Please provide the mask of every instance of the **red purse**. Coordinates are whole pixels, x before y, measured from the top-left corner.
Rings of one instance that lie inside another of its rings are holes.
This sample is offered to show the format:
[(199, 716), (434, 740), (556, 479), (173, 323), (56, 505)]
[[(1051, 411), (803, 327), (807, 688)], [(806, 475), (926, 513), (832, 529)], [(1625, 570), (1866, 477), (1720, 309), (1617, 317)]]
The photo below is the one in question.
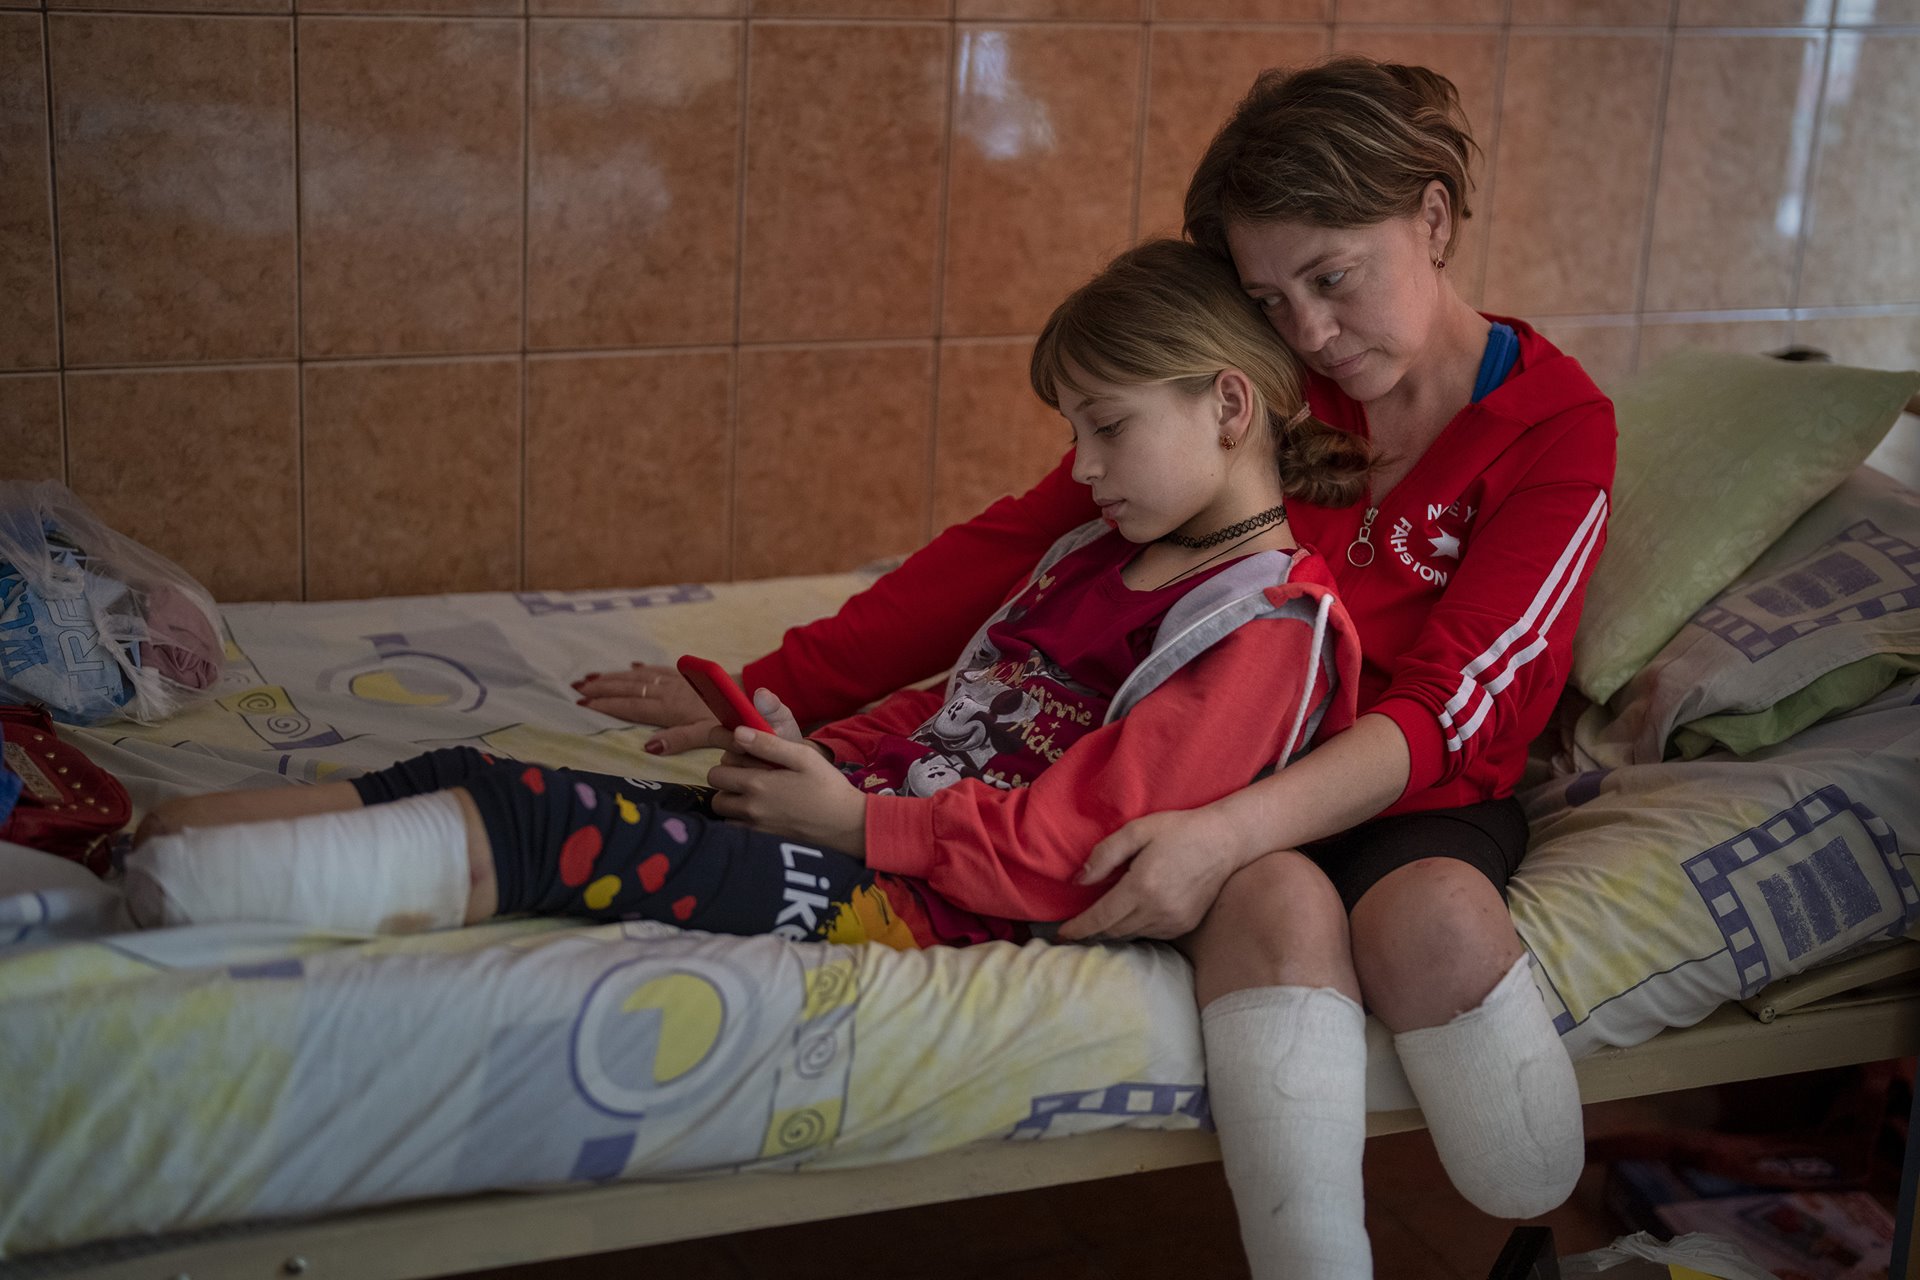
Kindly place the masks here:
[(6, 767), (22, 779), (23, 786), (9, 817), (0, 826), (0, 839), (71, 859), (100, 876), (108, 870), (111, 839), (131, 819), (132, 805), (127, 791), (117, 779), (54, 734), (51, 719), (43, 709), (0, 704), (0, 747)]

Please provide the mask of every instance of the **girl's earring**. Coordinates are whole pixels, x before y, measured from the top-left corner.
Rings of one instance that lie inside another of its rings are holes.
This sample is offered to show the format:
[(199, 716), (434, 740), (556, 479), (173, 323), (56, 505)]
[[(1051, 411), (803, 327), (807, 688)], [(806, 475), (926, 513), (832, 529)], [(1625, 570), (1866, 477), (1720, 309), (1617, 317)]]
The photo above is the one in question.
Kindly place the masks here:
[(1231, 450), (1235, 448), (1237, 443), (1230, 435), (1222, 434), (1219, 439), (1221, 447), (1225, 450)]
[(1442, 256), (1434, 259), (1433, 264), (1436, 270), (1441, 270), (1445, 268), (1446, 264), (1446, 258)]

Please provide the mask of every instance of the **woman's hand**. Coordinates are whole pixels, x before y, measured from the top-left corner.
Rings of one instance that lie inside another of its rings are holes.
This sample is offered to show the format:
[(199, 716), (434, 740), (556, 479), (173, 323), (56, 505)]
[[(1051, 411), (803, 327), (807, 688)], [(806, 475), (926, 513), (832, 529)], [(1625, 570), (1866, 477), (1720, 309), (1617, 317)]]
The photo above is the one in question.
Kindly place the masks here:
[(1126, 865), (1124, 877), (1095, 904), (1062, 926), (1058, 936), (1067, 942), (1095, 938), (1145, 938), (1172, 940), (1196, 929), (1238, 863), (1234, 860), (1232, 834), (1226, 822), (1211, 807), (1156, 813), (1132, 821), (1096, 845), (1078, 880), (1082, 884), (1098, 883)]
[(707, 744), (708, 732), (718, 724), (704, 702), (673, 666), (633, 663), (628, 671), (590, 675), (572, 685), (579, 697), (579, 704), (617, 719), (666, 727), (647, 740), (646, 749), (653, 754), (678, 754)]
[[(757, 828), (837, 850), (865, 859), (865, 797), (810, 742), (794, 739), (741, 727), (733, 731), (729, 758), (709, 771), (707, 782), (718, 790), (711, 803), (715, 814), (742, 821)], [(752, 760), (751, 764), (727, 762), (736, 759)]]

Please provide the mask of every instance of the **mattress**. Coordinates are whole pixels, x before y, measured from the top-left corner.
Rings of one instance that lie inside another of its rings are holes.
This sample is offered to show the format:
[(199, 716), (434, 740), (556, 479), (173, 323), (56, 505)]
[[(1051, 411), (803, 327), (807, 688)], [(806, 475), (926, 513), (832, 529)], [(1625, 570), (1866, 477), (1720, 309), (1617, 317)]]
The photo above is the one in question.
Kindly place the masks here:
[[(108, 1238), (506, 1188), (713, 1175), (748, 1168), (824, 1169), (905, 1159), (980, 1141), (1031, 1142), (1111, 1128), (1190, 1129), (1209, 1124), (1197, 1020), (1186, 963), (1168, 946), (1007, 944), (915, 953), (703, 935), (647, 924), (591, 926), (527, 919), (426, 935), (366, 940), (266, 925), (128, 932), (114, 888), (46, 856), (0, 847), (0, 1217), (0, 1258)], [(118, 725), (69, 735), (126, 783), (141, 808), (172, 794), (341, 778), (437, 746), (469, 744), (515, 758), (622, 775), (700, 780), (712, 753), (657, 760), (640, 747), (649, 732), (576, 707), (568, 684), (591, 671), (698, 652), (732, 666), (773, 646), (784, 628), (830, 612), (872, 574), (613, 592), (519, 593), (227, 607), (227, 671), (207, 701), (159, 726)], [(1699, 1019), (1726, 998), (1713, 981), (1650, 985), (1643, 968), (1668, 964), (1656, 953), (1600, 965), (1594, 942), (1689, 893), (1687, 859), (1728, 841), (1710, 822), (1650, 843), (1681, 881), (1631, 900), (1624, 915), (1571, 927), (1554, 894), (1592, 906), (1595, 883), (1654, 884), (1612, 855), (1593, 868), (1594, 838), (1570, 838), (1516, 889), (1516, 920), (1536, 955), (1536, 979), (1574, 1053)], [(1846, 898), (1847, 930), (1789, 955), (1776, 940), (1775, 977), (1905, 930), (1913, 881), (1884, 840), (1866, 843), (1892, 887)], [(1529, 802), (1537, 821), (1578, 833), (1591, 827), (1629, 770), (1606, 783), (1549, 779)], [(1369, 1104), (1378, 1111), (1413, 1105), (1383, 1028), (1370, 1025)], [(1908, 701), (1878, 709), (1876, 744), (1920, 757), (1920, 713)], [(1855, 809), (1831, 804), (1802, 832), (1827, 861)], [(1709, 901), (1703, 924), (1671, 941), (1694, 952), (1724, 936)], [(1790, 840), (1771, 841), (1782, 862), (1805, 857)], [(1751, 927), (1773, 900), (1752, 889)]]

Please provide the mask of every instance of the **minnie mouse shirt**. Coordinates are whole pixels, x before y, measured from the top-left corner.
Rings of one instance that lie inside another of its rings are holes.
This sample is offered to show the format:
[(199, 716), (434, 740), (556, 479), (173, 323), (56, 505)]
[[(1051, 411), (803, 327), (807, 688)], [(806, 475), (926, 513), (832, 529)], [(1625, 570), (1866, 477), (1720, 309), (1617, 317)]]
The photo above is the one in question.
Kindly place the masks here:
[(887, 734), (874, 743), (864, 763), (843, 765), (843, 772), (868, 795), (928, 797), (967, 778), (1001, 789), (1024, 787), (1082, 737), (1103, 724), (1115, 693), (1151, 650), (1160, 622), (1181, 598), (1228, 566), (1230, 561), (1153, 590), (1135, 590), (1125, 583), (1121, 572), (1140, 548), (1116, 534), (1107, 534), (1074, 551), (1036, 575), (1015, 598), (1005, 616), (986, 631), (986, 643), (964, 662), (941, 709), (909, 734)]
[(975, 627), (943, 688), (901, 689), (866, 712), (821, 727), (812, 736), (866, 792), (866, 861), (884, 882), (902, 881), (925, 907), (931, 936), (972, 941), (979, 921), (1060, 921), (1083, 911), (1110, 886), (1081, 884), (1077, 878), (1095, 844), (1131, 820), (1157, 810), (1209, 804), (1298, 754), (1319, 727), (1334, 731), (1353, 721), (1360, 648), (1321, 557), (1306, 550), (1249, 554), (1157, 591), (1132, 591), (1120, 576), (1135, 547), (1096, 523), (1063, 534), (1007, 602)]

